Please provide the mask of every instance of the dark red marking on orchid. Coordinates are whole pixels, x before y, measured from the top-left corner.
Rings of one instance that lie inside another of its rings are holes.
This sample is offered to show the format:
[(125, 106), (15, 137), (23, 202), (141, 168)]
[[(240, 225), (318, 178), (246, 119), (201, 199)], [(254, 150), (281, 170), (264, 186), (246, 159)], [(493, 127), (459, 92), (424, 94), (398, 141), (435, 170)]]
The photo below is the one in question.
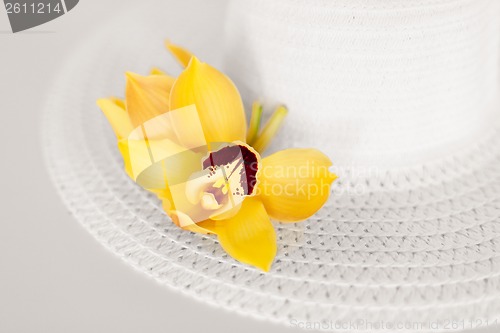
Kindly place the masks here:
[(244, 167), (239, 171), (240, 177), (240, 183), (245, 193), (240, 193), (238, 189), (237, 190), (236, 195), (250, 195), (253, 193), (256, 183), (256, 176), (258, 169), (258, 160), (256, 154), (247, 147), (242, 145), (235, 145), (233, 146), (227, 146), (209, 154), (209, 155), (203, 162), (203, 168), (206, 169), (218, 167), (228, 167), (231, 162), (238, 161), (236, 167), (232, 170), (228, 170), (229, 173), (226, 174), (226, 178), (230, 178), (242, 163)]

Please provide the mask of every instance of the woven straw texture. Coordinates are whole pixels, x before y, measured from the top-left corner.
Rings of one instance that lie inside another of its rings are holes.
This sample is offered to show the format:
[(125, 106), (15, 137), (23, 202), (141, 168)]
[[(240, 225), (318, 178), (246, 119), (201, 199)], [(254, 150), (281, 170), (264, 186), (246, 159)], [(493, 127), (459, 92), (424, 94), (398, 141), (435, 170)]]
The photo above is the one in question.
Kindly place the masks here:
[(498, 112), (500, 41), (500, 2), (495, 0), (413, 0), (409, 1), (321, 0), (314, 1), (300, 0), (234, 1), (229, 10), (227, 24), (226, 69), (248, 100), (261, 99), (272, 104), (278, 102), (285, 103), (292, 110), (301, 110), (290, 114), (287, 132), (275, 147), (281, 149), (291, 145), (316, 147), (326, 152), (340, 165), (361, 165), (393, 167), (397, 165), (412, 165), (433, 160), (452, 150), (461, 150), (464, 144), (477, 139), (477, 134), (482, 133), (489, 120), (487, 113)]
[[(77, 49), (63, 67), (46, 105), (43, 138), (48, 167), (62, 198), (78, 221), (105, 246), (129, 264), (165, 285), (188, 294), (200, 300), (247, 315), (287, 324), (293, 321), (417, 321), (480, 319), (500, 319), (500, 129), (496, 117), (488, 113), (488, 122), (456, 150), (442, 150), (438, 157), (405, 166), (389, 167), (377, 165), (372, 168), (348, 165), (349, 159), (343, 159), (338, 171), (340, 178), (333, 186), (331, 198), (322, 210), (309, 220), (299, 224), (275, 224), (279, 240), (278, 255), (270, 273), (266, 274), (237, 262), (226, 255), (213, 237), (189, 233), (174, 226), (163, 212), (159, 201), (127, 179), (111, 128), (94, 103), (98, 97), (123, 94), (125, 69), (145, 73), (151, 66), (157, 65), (171, 72), (175, 65), (162, 48), (161, 41), (167, 37), (192, 49), (200, 58), (217, 66), (222, 65), (224, 7), (201, 1), (186, 1), (174, 11), (142, 8), (120, 14), (110, 23), (103, 27)], [(291, 109), (291, 116), (278, 138), (278, 145), (287, 146), (287, 139), (300, 147), (314, 141), (305, 134), (292, 137), (287, 133), (299, 131), (294, 114), (310, 115), (306, 109)], [(328, 150), (331, 132), (324, 123), (322, 128), (315, 127), (314, 138), (319, 138), (322, 148)], [(420, 3), (447, 3), (451, 1), (420, 1)], [(234, 64), (226, 65), (234, 72)]]

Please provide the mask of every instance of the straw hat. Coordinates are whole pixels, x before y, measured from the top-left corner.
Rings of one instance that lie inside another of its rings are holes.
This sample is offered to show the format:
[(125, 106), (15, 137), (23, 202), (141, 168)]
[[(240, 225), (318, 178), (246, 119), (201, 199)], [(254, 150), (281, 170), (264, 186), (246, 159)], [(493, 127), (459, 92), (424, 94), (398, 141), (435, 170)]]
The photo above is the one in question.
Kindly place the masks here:
[[(322, 324), (322, 328), (339, 329), (388, 328), (388, 322), (409, 330), (430, 329), (463, 329), (488, 324), (500, 317), (500, 2), (493, 0), (416, 0), (408, 1), (316, 0), (255, 0), (226, 3), (194, 1), (152, 9), (138, 8), (122, 13), (83, 43), (68, 60), (52, 90), (46, 108), (43, 138), (48, 168), (70, 211), (100, 242), (128, 263), (162, 283), (206, 302), (241, 313), (301, 327)], [(333, 186), (330, 200), (314, 217), (301, 224), (275, 224), (279, 240), (277, 258), (269, 274), (239, 263), (226, 255), (214, 238), (182, 231), (169, 221), (158, 201), (127, 178), (110, 129), (94, 102), (99, 97), (122, 91), (124, 70), (147, 71), (152, 64), (163, 64), (166, 69), (175, 67), (160, 45), (165, 36), (184, 44), (206, 61), (226, 71), (236, 83), (246, 101), (260, 99), (267, 105), (284, 102), (291, 112), (273, 148), (318, 147), (333, 160), (339, 179)]]

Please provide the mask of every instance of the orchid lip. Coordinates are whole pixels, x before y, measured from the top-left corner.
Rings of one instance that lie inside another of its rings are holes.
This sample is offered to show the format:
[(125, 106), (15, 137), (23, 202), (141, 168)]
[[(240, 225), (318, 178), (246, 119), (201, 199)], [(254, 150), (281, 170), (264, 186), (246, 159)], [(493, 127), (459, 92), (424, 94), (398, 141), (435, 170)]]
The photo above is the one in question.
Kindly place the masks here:
[[(232, 195), (244, 196), (253, 194), (257, 182), (258, 162), (259, 158), (257, 153), (248, 146), (244, 144), (237, 144), (223, 147), (218, 150), (211, 152), (203, 162), (203, 168), (206, 169), (222, 168), (226, 182), (225, 186), (231, 191)], [(234, 186), (235, 183), (230, 183), (229, 180), (234, 178), (238, 178), (237, 186)]]

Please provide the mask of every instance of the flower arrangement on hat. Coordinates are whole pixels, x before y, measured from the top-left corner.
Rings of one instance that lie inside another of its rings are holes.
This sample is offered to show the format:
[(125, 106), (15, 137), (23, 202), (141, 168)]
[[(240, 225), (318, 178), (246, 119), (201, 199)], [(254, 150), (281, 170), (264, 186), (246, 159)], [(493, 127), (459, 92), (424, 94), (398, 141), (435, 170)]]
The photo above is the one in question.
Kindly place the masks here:
[(216, 235), (220, 244), (226, 252), (238, 261), (269, 271), (277, 251), (276, 234), (271, 220), (289, 223), (305, 220), (319, 210), (329, 197), (331, 183), (338, 177), (328, 170), (332, 164), (329, 158), (316, 149), (286, 149), (262, 158), (262, 154), (278, 131), (287, 113), (285, 106), (278, 107), (265, 126), (261, 129), (262, 107), (257, 101), (253, 106), (248, 128), (244, 108), (238, 89), (228, 77), (213, 67), (200, 61), (187, 50), (167, 42), (167, 48), (185, 69), (176, 79), (155, 68), (146, 76), (128, 72), (124, 100), (117, 98), (98, 99), (97, 103), (109, 121), (117, 137), (119, 150), (123, 156), (125, 171), (141, 187), (156, 194), (162, 202), (163, 209), (176, 225), (191, 232)]

